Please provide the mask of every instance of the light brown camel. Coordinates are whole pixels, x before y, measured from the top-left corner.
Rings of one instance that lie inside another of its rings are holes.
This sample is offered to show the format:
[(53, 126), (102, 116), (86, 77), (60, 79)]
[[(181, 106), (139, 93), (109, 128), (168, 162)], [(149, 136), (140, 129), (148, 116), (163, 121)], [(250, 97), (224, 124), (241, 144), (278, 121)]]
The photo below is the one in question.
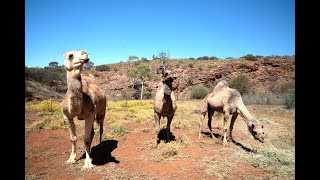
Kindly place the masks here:
[(158, 88), (155, 96), (154, 103), (154, 113), (156, 128), (157, 129), (156, 136), (156, 141), (159, 145), (160, 141), (158, 137), (158, 133), (160, 132), (160, 121), (161, 117), (167, 117), (167, 124), (166, 131), (167, 133), (166, 142), (168, 142), (170, 137), (170, 125), (174, 116), (174, 114), (177, 108), (175, 96), (174, 97), (172, 86), (173, 81), (177, 78), (175, 74), (169, 70), (160, 69), (160, 72), (162, 77), (161, 82), (158, 83)]
[(201, 137), (202, 125), (207, 112), (208, 114), (208, 124), (212, 138), (215, 139), (213, 135), (211, 126), (212, 118), (214, 111), (216, 111), (224, 114), (224, 126), (223, 124), (224, 133), (223, 144), (225, 145), (227, 142), (226, 136), (227, 130), (227, 122), (231, 119), (229, 130), (229, 137), (232, 141), (232, 132), (234, 123), (238, 115), (239, 114), (243, 119), (246, 123), (248, 127), (248, 129), (255, 139), (261, 141), (259, 142), (264, 142), (264, 136), (263, 125), (260, 125), (258, 120), (251, 115), (243, 103), (242, 98), (239, 92), (235, 89), (229, 88), (226, 81), (224, 80), (218, 83), (214, 89), (212, 93), (208, 94), (203, 100), (203, 106), (201, 112), (202, 116), (199, 123), (199, 138)]
[(84, 144), (85, 148), (86, 156), (85, 162), (83, 168), (91, 168), (94, 166), (90, 157), (90, 149), (94, 133), (93, 126), (94, 128), (94, 119), (99, 124), (100, 128), (100, 143), (101, 143), (103, 131), (103, 123), (105, 115), (107, 101), (105, 96), (103, 92), (94, 82), (92, 77), (81, 75), (83, 68), (84, 63), (89, 62), (89, 56), (86, 50), (82, 50), (78, 51), (72, 51), (64, 53), (64, 66), (67, 73), (67, 83), (68, 89), (63, 99), (62, 104), (63, 117), (69, 129), (70, 137), (72, 144), (72, 150), (69, 158), (66, 163), (74, 163), (76, 160), (76, 143), (77, 139), (75, 126), (73, 118), (75, 117), (79, 120), (85, 120), (85, 131)]

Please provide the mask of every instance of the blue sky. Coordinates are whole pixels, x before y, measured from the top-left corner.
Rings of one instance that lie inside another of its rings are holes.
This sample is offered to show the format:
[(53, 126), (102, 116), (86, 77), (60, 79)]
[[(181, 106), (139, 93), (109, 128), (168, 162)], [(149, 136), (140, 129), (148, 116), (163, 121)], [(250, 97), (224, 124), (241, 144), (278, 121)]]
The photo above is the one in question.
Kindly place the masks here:
[(72, 50), (86, 49), (90, 55), (91, 61), (96, 65), (116, 63), (122, 61), (127, 61), (130, 55), (152, 59), (152, 55), (158, 55), (161, 51), (169, 52), (171, 58), (184, 58), (206, 56), (215, 56), (219, 58), (234, 57), (239, 57), (249, 54), (266, 56), (271, 55), (295, 55), (295, 0), (158, 0), (25, 0), (25, 64), (29, 67), (43, 67), (48, 66), (49, 62), (56, 61), (63, 66), (63, 53)]

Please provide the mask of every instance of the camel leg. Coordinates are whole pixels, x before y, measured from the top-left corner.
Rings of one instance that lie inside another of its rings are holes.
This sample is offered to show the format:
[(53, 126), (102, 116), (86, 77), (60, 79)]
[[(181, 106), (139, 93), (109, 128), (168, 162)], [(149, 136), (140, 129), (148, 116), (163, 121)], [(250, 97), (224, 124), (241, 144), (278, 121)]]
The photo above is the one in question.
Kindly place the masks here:
[(90, 138), (93, 127), (94, 117), (94, 115), (89, 115), (89, 116), (85, 118), (85, 133), (84, 142), (86, 154), (85, 164), (84, 164), (83, 168), (87, 169), (89, 168), (93, 168), (94, 166), (90, 157)]
[(102, 141), (103, 129), (103, 123), (104, 125), (103, 120), (104, 119), (100, 120), (99, 121), (99, 127), (100, 127), (99, 131), (100, 135), (99, 143), (100, 145)]
[(157, 145), (161, 142), (160, 141), (158, 137), (158, 133), (160, 132), (160, 122), (161, 116), (159, 114), (155, 113), (154, 114), (155, 119), (156, 133), (156, 143)]
[(212, 120), (214, 113), (214, 111), (210, 109), (208, 109), (208, 128), (209, 128), (212, 139), (215, 141), (216, 138), (215, 137), (213, 134), (212, 127)]
[(199, 134), (198, 139), (202, 138), (201, 137), (202, 128), (204, 119), (205, 119), (206, 113), (205, 113), (201, 114), (201, 116), (199, 122)]
[(226, 134), (227, 136), (227, 123), (229, 119), (230, 115), (229, 113), (224, 113), (224, 123), (223, 127), (224, 133), (223, 141), (223, 145), (226, 145), (227, 143)]
[(238, 115), (238, 113), (234, 113), (232, 116), (229, 129), (230, 131), (229, 132), (229, 136), (230, 140), (233, 140), (232, 133), (233, 127), (236, 119)]
[(171, 116), (167, 116), (167, 128), (166, 126), (167, 138), (166, 136), (167, 141), (165, 142), (169, 142), (170, 140), (170, 128), (173, 117), (173, 115)]
[(75, 125), (73, 119), (74, 118), (70, 118), (65, 115), (63, 115), (64, 119), (64, 120), (68, 126), (69, 131), (70, 135), (70, 139), (72, 143), (72, 148), (71, 153), (69, 159), (65, 162), (70, 163), (75, 163), (76, 161), (76, 144), (77, 138), (76, 134)]
[(104, 115), (97, 114), (96, 119), (97, 117), (97, 121), (99, 125), (99, 130), (100, 136), (99, 143), (100, 145), (102, 141), (103, 129), (104, 119), (105, 115), (103, 114)]
[(90, 140), (89, 147), (91, 147), (92, 142), (94, 135), (94, 125), (93, 123), (91, 130), (90, 136)]

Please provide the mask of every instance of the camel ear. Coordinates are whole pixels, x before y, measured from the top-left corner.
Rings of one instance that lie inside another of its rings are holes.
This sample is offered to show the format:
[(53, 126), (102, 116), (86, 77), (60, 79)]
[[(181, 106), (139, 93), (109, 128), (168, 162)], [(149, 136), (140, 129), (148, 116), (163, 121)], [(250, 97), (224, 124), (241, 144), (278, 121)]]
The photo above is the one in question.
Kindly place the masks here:
[(86, 50), (81, 50), (80, 53), (81, 51), (81, 55), (86, 54), (88, 54)]
[(73, 53), (67, 52), (64, 53), (64, 58), (69, 58), (73, 57)]

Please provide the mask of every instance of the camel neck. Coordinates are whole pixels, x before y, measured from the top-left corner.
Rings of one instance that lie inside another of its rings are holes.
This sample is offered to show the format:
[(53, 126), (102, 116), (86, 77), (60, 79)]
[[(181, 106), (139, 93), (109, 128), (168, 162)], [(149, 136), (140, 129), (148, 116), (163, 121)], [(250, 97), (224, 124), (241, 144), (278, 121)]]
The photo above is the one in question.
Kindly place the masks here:
[(164, 90), (164, 94), (168, 96), (170, 96), (172, 91), (172, 85), (170, 84), (165, 84), (164, 82), (163, 86)]
[(82, 87), (81, 76), (80, 76), (77, 78), (72, 77), (70, 74), (67, 74), (67, 81), (68, 91), (75, 95), (76, 96), (80, 98), (82, 98)]
[(244, 120), (248, 126), (251, 124), (253, 119), (254, 119), (252, 115), (250, 114), (248, 110), (242, 102), (241, 102), (239, 106), (236, 108), (239, 110), (239, 114)]

